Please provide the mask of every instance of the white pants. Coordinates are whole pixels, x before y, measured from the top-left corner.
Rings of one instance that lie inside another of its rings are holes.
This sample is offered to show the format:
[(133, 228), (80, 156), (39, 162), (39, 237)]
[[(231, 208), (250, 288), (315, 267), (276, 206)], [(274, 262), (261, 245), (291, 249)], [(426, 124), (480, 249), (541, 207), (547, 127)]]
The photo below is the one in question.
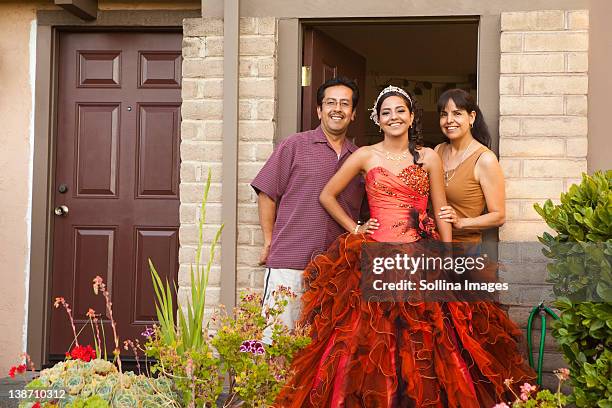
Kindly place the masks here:
[[(266, 306), (270, 307), (274, 306), (274, 300), (272, 293), (281, 285), (290, 289), (297, 295), (295, 299), (290, 299), (283, 313), (279, 317), (282, 323), (286, 325), (288, 328), (293, 329), (300, 316), (301, 308), (301, 298), (304, 291), (302, 278), (303, 270), (290, 269), (284, 268), (267, 268), (265, 273), (263, 303), (264, 309), (262, 312), (264, 314)], [(264, 332), (263, 342), (267, 344), (271, 344), (272, 328), (268, 327)]]

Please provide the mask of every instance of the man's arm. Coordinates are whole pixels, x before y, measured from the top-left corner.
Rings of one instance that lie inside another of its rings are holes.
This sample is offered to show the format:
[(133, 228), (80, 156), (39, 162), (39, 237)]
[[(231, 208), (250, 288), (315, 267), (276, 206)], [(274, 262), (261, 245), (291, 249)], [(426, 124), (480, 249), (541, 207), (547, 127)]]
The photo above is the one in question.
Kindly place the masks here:
[(262, 192), (258, 192), (258, 208), (260, 225), (263, 233), (264, 243), (260, 256), (259, 263), (261, 265), (265, 265), (269, 254), (276, 213), (276, 202), (266, 194)]

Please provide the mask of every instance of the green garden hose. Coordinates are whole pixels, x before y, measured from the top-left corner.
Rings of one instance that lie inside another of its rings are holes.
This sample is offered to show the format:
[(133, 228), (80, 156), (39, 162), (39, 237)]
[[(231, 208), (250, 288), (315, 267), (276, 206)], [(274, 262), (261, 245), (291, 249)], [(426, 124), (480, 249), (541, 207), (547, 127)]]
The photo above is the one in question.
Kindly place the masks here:
[(542, 368), (543, 362), (546, 331), (546, 313), (556, 320), (559, 320), (558, 315), (553, 312), (550, 308), (544, 306), (543, 302), (539, 302), (541, 303), (533, 308), (528, 319), (527, 330), (528, 354), (530, 366), (535, 369), (533, 356), (532, 339), (532, 329), (533, 319), (536, 313), (539, 312), (541, 317), (541, 332), (537, 371), (537, 384), (541, 386), (542, 380)]

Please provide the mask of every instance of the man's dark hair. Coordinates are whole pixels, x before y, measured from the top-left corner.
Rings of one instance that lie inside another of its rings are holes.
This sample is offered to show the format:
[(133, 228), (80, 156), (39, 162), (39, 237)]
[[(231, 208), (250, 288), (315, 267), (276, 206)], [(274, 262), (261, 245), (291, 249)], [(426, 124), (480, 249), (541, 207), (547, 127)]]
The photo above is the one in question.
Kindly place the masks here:
[(342, 76), (332, 78), (326, 81), (318, 88), (317, 93), (317, 106), (321, 107), (325, 92), (326, 89), (333, 86), (345, 86), (352, 90), (352, 105), (353, 111), (358, 104), (359, 96), (359, 90), (357, 85), (354, 81)]

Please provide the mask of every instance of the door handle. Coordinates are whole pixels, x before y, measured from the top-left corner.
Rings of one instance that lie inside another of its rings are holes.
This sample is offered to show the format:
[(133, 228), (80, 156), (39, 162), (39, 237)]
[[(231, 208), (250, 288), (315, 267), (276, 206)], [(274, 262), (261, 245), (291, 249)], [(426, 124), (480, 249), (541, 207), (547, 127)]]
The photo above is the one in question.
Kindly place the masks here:
[(55, 207), (54, 212), (55, 215), (64, 217), (68, 215), (69, 209), (66, 205), (62, 205)]

